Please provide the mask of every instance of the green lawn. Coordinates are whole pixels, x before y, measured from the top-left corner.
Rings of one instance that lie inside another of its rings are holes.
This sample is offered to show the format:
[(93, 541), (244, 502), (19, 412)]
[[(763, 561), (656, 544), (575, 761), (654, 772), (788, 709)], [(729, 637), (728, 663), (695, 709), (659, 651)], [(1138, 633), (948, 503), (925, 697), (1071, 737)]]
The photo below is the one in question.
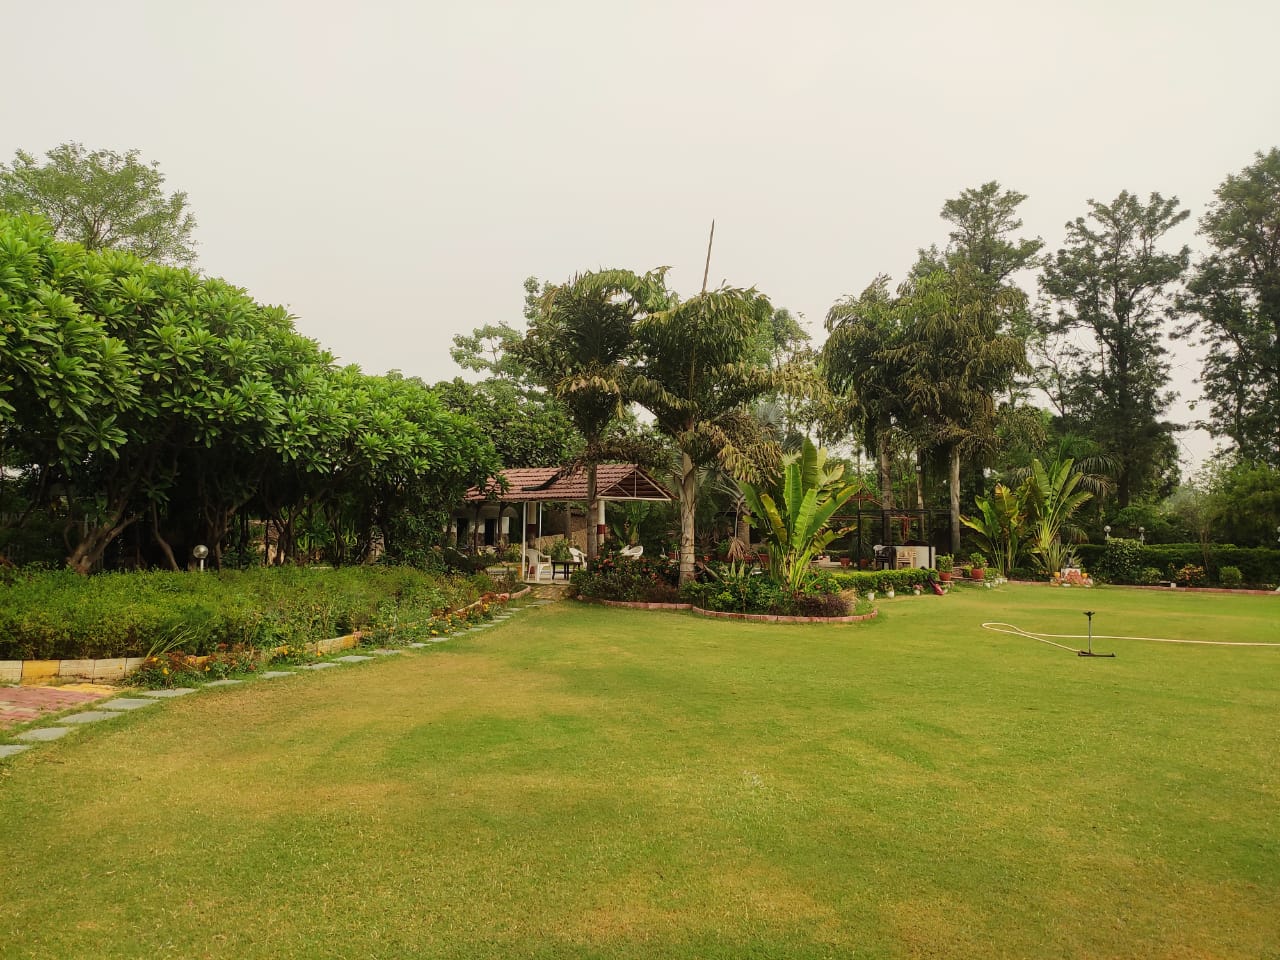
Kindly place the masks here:
[(0, 763), (0, 955), (6, 958), (983, 957), (1280, 958), (1280, 650), (1105, 641), (1118, 658), (1087, 660), (1043, 644), (981, 630), (984, 619), (1055, 633), (1084, 632), (1083, 608), (1097, 609), (1096, 633), (1280, 642), (1280, 598), (1016, 586), (884, 602), (878, 622), (843, 626), (745, 624), (565, 603), (526, 610), (507, 624), (392, 660), (203, 693), (113, 721)]

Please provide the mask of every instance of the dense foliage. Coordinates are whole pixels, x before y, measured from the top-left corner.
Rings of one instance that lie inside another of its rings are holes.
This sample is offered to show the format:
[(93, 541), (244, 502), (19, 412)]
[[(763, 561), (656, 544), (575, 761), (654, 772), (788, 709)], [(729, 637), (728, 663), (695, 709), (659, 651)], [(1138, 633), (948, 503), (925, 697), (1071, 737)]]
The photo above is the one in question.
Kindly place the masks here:
[(1220, 583), (1224, 567), (1233, 567), (1240, 571), (1244, 584), (1271, 590), (1280, 584), (1280, 549), (1239, 547), (1226, 544), (1211, 544), (1207, 549), (1200, 543), (1141, 544), (1125, 539), (1113, 538), (1105, 544), (1081, 545), (1078, 550), (1081, 563), (1101, 578), (1118, 583), (1146, 583), (1143, 572), (1150, 569), (1158, 572), (1157, 580), (1176, 580), (1178, 572), (1189, 566), (1202, 568), (1208, 581)]
[(113, 565), (184, 567), (195, 544), (207, 543), (215, 566), (233, 552), (239, 563), (284, 562), (305, 557), (350, 563), (382, 552), (400, 558), (434, 541), (446, 512), (465, 490), (497, 467), (492, 446), (472, 422), (446, 410), (422, 382), (397, 375), (368, 376), (355, 367), (335, 368), (329, 355), (297, 333), (284, 309), (258, 305), (241, 289), (186, 269), (162, 266), (115, 250), (95, 252), (57, 241), (41, 221), (0, 216), (0, 464), (8, 468), (0, 504), (6, 528), (42, 524), (59, 535), (68, 565), (81, 573), (96, 569), (110, 546)]
[(18, 150), (11, 164), (0, 164), (0, 213), (42, 215), (49, 223), (58, 239), (79, 243), (87, 250), (120, 249), (154, 261), (183, 264), (195, 260), (193, 234), (197, 222), (187, 206), (186, 192), (164, 193), (164, 177), (157, 165), (142, 162), (138, 151), (87, 150), (79, 143), (65, 143), (49, 151), (43, 164), (26, 151)]
[(335, 569), (302, 568), (258, 569), (197, 576), (164, 572), (104, 574), (86, 579), (66, 570), (11, 572), (0, 585), (0, 659), (60, 659), (140, 657), (176, 649), (191, 655), (207, 654), (221, 647), (265, 648), (294, 646), (359, 630), (385, 630), (398, 624), (429, 619), (435, 612), (468, 604), (492, 585), (485, 577), (439, 577), (404, 567), (372, 566)]

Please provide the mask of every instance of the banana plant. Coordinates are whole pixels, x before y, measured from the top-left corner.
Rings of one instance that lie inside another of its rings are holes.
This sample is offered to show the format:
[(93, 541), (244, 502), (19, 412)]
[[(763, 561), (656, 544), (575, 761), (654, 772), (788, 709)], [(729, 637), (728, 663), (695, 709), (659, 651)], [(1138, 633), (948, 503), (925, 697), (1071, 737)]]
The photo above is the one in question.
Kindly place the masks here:
[(1075, 551), (1064, 539), (1071, 537), (1074, 531), (1069, 522), (1078, 509), (1093, 496), (1089, 491), (1080, 489), (1084, 478), (1081, 473), (1074, 470), (1074, 460), (1068, 458), (1045, 467), (1037, 458), (1032, 462), (1031, 473), (1022, 490), (1022, 498), (1030, 523), (1030, 552), (1045, 573), (1052, 574), (1067, 564)]
[(1003, 484), (997, 484), (991, 496), (977, 498), (978, 515), (974, 517), (962, 517), (963, 524), (976, 533), (975, 539), (982, 551), (993, 559), (998, 575), (1006, 577), (1015, 568), (1023, 552), (1028, 535), (1026, 510), (1023, 497), (1019, 490), (1013, 490)]
[(769, 574), (775, 581), (793, 590), (802, 588), (812, 576), (811, 563), (833, 540), (847, 532), (847, 528), (833, 528), (830, 523), (837, 511), (862, 490), (861, 480), (844, 480), (844, 466), (837, 463), (828, 468), (826, 452), (817, 448), (806, 437), (801, 452), (784, 457), (782, 473), (772, 485), (758, 487), (747, 482), (739, 484), (751, 514), (749, 523), (761, 532), (769, 557)]

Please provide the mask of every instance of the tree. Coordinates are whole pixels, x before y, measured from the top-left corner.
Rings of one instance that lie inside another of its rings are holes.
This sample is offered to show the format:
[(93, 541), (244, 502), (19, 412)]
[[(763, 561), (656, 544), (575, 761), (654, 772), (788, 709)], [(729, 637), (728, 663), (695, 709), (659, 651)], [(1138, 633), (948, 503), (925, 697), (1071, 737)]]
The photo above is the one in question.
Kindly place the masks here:
[(510, 379), (503, 377), (493, 377), (470, 384), (460, 378), (436, 383), (432, 388), (439, 396), (445, 407), (472, 420), (493, 443), (502, 466), (508, 468), (537, 467), (570, 462), (581, 454), (583, 442), (570, 422), (562, 405), (544, 392), (523, 389)]
[(900, 290), (899, 309), (905, 312), (904, 324), (909, 333), (900, 352), (908, 367), (902, 384), (911, 408), (915, 431), (925, 449), (936, 446), (946, 450), (948, 458), (952, 553), (960, 551), (960, 488), (962, 456), (981, 463), (990, 459), (999, 441), (996, 395), (1011, 386), (1018, 375), (1030, 372), (1024, 340), (1014, 332), (1016, 318), (1025, 312), (1026, 295), (1006, 283), (991, 283), (962, 257), (947, 269), (937, 269), (914, 277)]
[(1197, 264), (1181, 304), (1195, 318), (1181, 331), (1188, 336), (1198, 335), (1198, 343), (1208, 349), (1200, 379), (1211, 410), (1207, 425), (1218, 436), (1226, 436), (1241, 457), (1280, 467), (1280, 317), (1280, 149), (1272, 148), (1267, 154), (1257, 153), (1255, 162), (1236, 175), (1229, 176), (1215, 191), (1215, 201), (1200, 221), (1200, 231), (1213, 250)]
[(39, 214), (49, 221), (57, 239), (79, 243), (88, 251), (116, 248), (149, 260), (173, 264), (189, 264), (195, 260), (193, 233), (197, 222), (187, 207), (186, 192), (164, 193), (164, 177), (156, 165), (142, 162), (137, 149), (121, 154), (107, 150), (87, 151), (80, 143), (66, 143), (48, 151), (46, 163), (19, 149), (11, 165), (0, 164), (0, 212)]
[(887, 275), (878, 276), (858, 297), (847, 296), (832, 306), (825, 321), (829, 336), (823, 348), (821, 367), (829, 389), (842, 398), (843, 418), (869, 455), (877, 458), (881, 505), (886, 514), (895, 507), (891, 472), (894, 435), (900, 418), (904, 424), (912, 413), (903, 388), (910, 369), (910, 359), (906, 352), (911, 339), (905, 318), (889, 288)]
[[(644, 459), (645, 450), (631, 439), (612, 430), (624, 413), (630, 373), (626, 360), (632, 346), (632, 328), (643, 306), (626, 292), (631, 275), (613, 270), (582, 275), (565, 284), (549, 288), (523, 342), (514, 351), (538, 380), (561, 403), (586, 444), (577, 462), (586, 469), (587, 503), (587, 558), (594, 561), (598, 551), (598, 521), (601, 516), (596, 484), (598, 464), (611, 460)], [(663, 270), (641, 280), (646, 284), (661, 287)]]
[(780, 390), (805, 392), (811, 386), (810, 376), (789, 364), (774, 370), (751, 362), (758, 332), (774, 311), (767, 297), (752, 289), (722, 287), (679, 302), (641, 277), (615, 278), (647, 310), (634, 324), (635, 358), (628, 394), (651, 413), (659, 430), (671, 438), (680, 452), (679, 482), (680, 504), (680, 583), (690, 582), (694, 576), (694, 546), (699, 467), (716, 463), (736, 478), (750, 480), (777, 466), (780, 456), (779, 447), (747, 410), (752, 401)]
[[(1169, 367), (1161, 340), (1165, 322), (1176, 313), (1170, 290), (1180, 280), (1189, 263), (1189, 248), (1164, 253), (1158, 245), (1166, 233), (1189, 216), (1175, 198), (1166, 199), (1153, 192), (1145, 203), (1125, 190), (1110, 204), (1089, 201), (1090, 214), (1067, 224), (1067, 245), (1046, 261), (1041, 286), (1058, 305), (1057, 316), (1046, 321), (1045, 334), (1064, 338), (1065, 365), (1059, 369), (1057, 382), (1044, 383), (1070, 427), (1093, 435), (1118, 464), (1117, 499), (1122, 508), (1155, 480), (1171, 446), (1174, 426), (1159, 419), (1174, 396), (1168, 389)], [(1083, 335), (1083, 342), (1071, 342), (1070, 335)]]
[(1007, 282), (1013, 274), (1032, 265), (1044, 242), (1039, 238), (1012, 238), (1012, 234), (1023, 226), (1023, 222), (1017, 215), (1017, 209), (1028, 197), (1014, 190), (1003, 190), (995, 180), (977, 187), (964, 190), (958, 197), (945, 201), (941, 213), (942, 218), (953, 225), (945, 260), (948, 266), (967, 265), (988, 287), (996, 287)]

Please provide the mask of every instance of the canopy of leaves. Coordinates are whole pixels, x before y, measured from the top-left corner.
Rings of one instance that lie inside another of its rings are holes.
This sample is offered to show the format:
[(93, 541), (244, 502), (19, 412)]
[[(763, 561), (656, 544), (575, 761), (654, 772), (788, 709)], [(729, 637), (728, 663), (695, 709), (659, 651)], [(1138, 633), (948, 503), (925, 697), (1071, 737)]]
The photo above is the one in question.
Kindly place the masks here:
[(1198, 343), (1207, 349), (1201, 380), (1210, 411), (1208, 425), (1216, 434), (1226, 436), (1242, 457), (1280, 467), (1280, 327), (1280, 149), (1273, 148), (1239, 173), (1228, 176), (1215, 192), (1215, 200), (1200, 222), (1200, 232), (1210, 243), (1212, 251), (1197, 264), (1181, 304), (1194, 318), (1183, 333), (1198, 334)]
[(186, 192), (164, 193), (164, 177), (156, 165), (142, 162), (137, 149), (121, 154), (108, 150), (87, 151), (80, 143), (65, 143), (49, 151), (43, 164), (31, 154), (18, 150), (11, 164), (0, 164), (0, 212), (39, 214), (49, 221), (57, 239), (79, 243), (87, 250), (119, 249), (153, 261), (181, 264), (195, 261), (193, 235), (197, 222), (187, 207)]
[[(1158, 246), (1166, 233), (1189, 216), (1174, 197), (1166, 199), (1153, 192), (1145, 202), (1125, 190), (1109, 205), (1090, 200), (1089, 215), (1067, 224), (1067, 245), (1046, 261), (1041, 286), (1058, 306), (1057, 315), (1046, 323), (1046, 333), (1062, 337), (1061, 362), (1044, 383), (1070, 427), (1097, 437), (1118, 464), (1117, 497), (1122, 506), (1160, 479), (1159, 470), (1174, 427), (1160, 419), (1171, 400), (1167, 351), (1162, 342), (1165, 323), (1174, 313), (1172, 290), (1188, 267), (1189, 248), (1166, 252)], [(1083, 337), (1080, 343), (1065, 334)]]

